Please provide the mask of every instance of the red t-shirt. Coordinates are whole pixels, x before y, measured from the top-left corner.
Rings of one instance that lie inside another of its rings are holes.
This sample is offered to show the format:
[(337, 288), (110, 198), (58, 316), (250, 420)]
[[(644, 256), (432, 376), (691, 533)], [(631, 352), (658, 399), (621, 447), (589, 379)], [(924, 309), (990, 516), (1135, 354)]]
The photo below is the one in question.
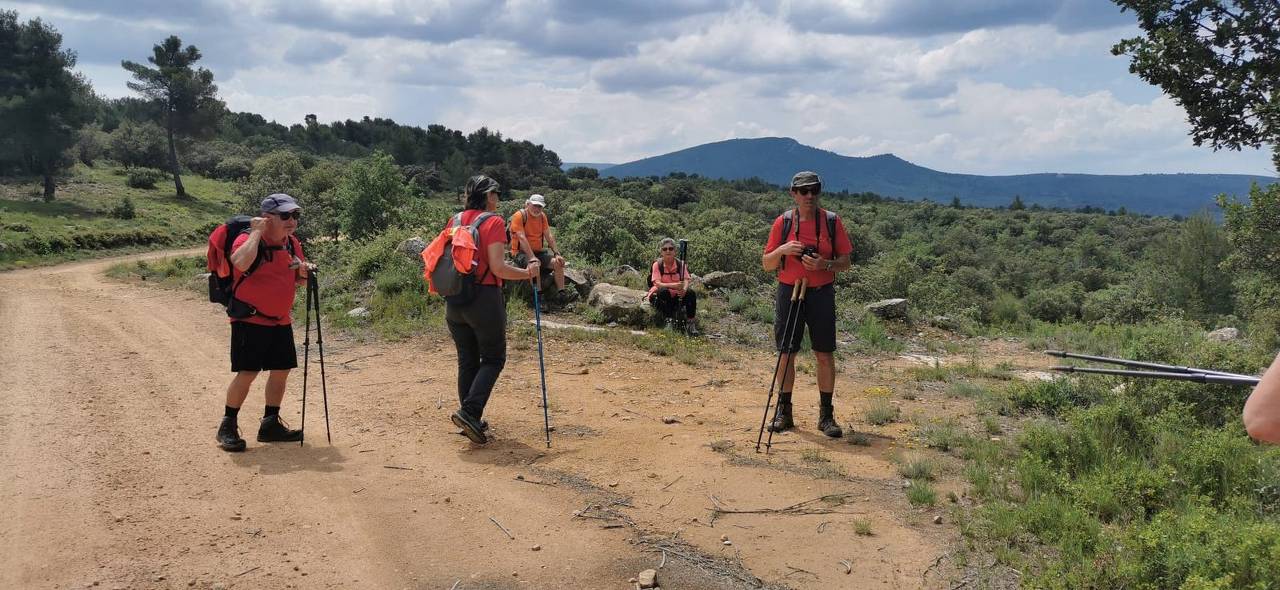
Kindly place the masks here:
[[(841, 220), (837, 217), (835, 224), (835, 253), (832, 252), (832, 242), (829, 234), (824, 211), (819, 209), (814, 218), (801, 223), (797, 214), (793, 213), (792, 226), (787, 237), (782, 236), (783, 216), (779, 216), (773, 224), (764, 252), (769, 253), (788, 241), (798, 240), (807, 246), (816, 246), (821, 258), (829, 260), (851, 253), (853, 248)], [(805, 270), (800, 255), (785, 257), (786, 265), (779, 264), (778, 281), (788, 285), (793, 285), (802, 277), (808, 277), (808, 287), (819, 287), (834, 282), (835, 273), (828, 270)], [(817, 233), (819, 221), (822, 225), (820, 240)], [(795, 236), (799, 230), (799, 237)]]
[[(264, 237), (259, 242), (259, 248), (267, 248), (259, 265), (248, 278), (241, 281), (243, 273), (233, 265), (233, 279), (237, 285), (234, 296), (238, 299), (254, 307), (262, 314), (279, 318), (275, 320), (257, 315), (242, 319), (231, 320), (269, 326), (291, 325), (291, 314), (297, 285), (304, 283), (305, 279), (299, 279), (295, 268), (290, 268), (292, 259), (283, 242), (272, 244)], [(306, 261), (300, 242), (293, 235), (285, 238), (293, 241), (294, 253), (302, 263)], [(231, 249), (232, 254), (248, 240), (249, 234), (243, 233), (236, 238)]]
[[(474, 274), (477, 279), (477, 284), (501, 286), (503, 281), (496, 274), (489, 272), (488, 247), (495, 243), (506, 245), (506, 225), (501, 215), (495, 214), (480, 226), (477, 247), (478, 264), (475, 269)], [(480, 214), (485, 212), (481, 210), (470, 209), (462, 212), (461, 220), (464, 226), (470, 225)], [(451, 217), (445, 225), (446, 229), (452, 221)]]

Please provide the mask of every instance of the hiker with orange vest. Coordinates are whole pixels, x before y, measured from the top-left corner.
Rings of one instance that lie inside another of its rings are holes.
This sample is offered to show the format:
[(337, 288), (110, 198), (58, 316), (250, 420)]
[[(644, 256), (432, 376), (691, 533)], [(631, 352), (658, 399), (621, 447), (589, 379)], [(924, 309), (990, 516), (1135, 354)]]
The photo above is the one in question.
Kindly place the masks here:
[(257, 436), (258, 442), (295, 442), (301, 439), (303, 431), (290, 428), (278, 417), (290, 370), (298, 366), (290, 315), (297, 285), (304, 284), (314, 265), (306, 262), (300, 242), (294, 235), (301, 218), (301, 208), (291, 196), (279, 192), (266, 197), (261, 204), (261, 216), (250, 219), (249, 231), (240, 234), (232, 243), (229, 259), (234, 287), (227, 309), (231, 325), (231, 369), (235, 376), (227, 388), (224, 415), (216, 436), (219, 446), (229, 452), (244, 451), (246, 446), (237, 426), (238, 413), (249, 392), (251, 385), (261, 371), (268, 371), (265, 410)]
[(505, 364), (506, 340), (506, 306), (501, 287), (503, 280), (526, 280), (538, 277), (541, 265), (534, 259), (524, 269), (505, 262), (506, 228), (502, 216), (495, 214), (501, 188), (494, 179), (479, 174), (468, 179), (464, 192), (465, 209), (450, 219), (441, 235), (423, 253), (425, 268), (432, 291), (446, 296), (445, 321), (457, 351), (458, 363), (457, 391), (460, 407), (450, 418), (473, 443), (486, 443), (488, 423), (483, 420), (483, 413), (495, 384)]
[(567, 302), (577, 295), (576, 291), (565, 291), (565, 261), (558, 249), (545, 209), (546, 205), (545, 197), (540, 194), (533, 194), (527, 199), (523, 208), (516, 211), (510, 218), (510, 251), (516, 265), (525, 265), (527, 261), (537, 259), (544, 271), (553, 273), (558, 298), (560, 302)]

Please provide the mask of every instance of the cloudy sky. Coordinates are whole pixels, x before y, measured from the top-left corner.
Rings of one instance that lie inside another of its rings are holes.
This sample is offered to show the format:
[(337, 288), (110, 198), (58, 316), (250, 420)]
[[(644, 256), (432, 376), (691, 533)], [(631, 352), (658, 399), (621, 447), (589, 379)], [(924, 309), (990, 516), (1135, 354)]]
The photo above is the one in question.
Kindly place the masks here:
[(172, 33), (201, 49), (228, 106), (289, 124), (313, 112), (323, 121), (378, 115), (417, 125), (438, 123), (467, 132), (485, 125), (510, 137), (546, 144), (568, 162), (622, 162), (722, 139), (781, 135), (852, 157), (890, 153), (943, 171), (994, 174), (1054, 171), (1099, 173), (1204, 172), (1275, 174), (1264, 152), (1215, 152), (1190, 144), (1184, 114), (1173, 102), (1127, 72), (1127, 59), (1109, 55), (1113, 42), (1137, 34), (1133, 17), (1104, 0), (310, 0), (48, 0), (7, 4), (25, 18), (41, 17), (63, 33), (64, 45), (79, 52), (79, 68), (106, 97), (128, 95), (121, 59), (143, 61), (153, 45)]

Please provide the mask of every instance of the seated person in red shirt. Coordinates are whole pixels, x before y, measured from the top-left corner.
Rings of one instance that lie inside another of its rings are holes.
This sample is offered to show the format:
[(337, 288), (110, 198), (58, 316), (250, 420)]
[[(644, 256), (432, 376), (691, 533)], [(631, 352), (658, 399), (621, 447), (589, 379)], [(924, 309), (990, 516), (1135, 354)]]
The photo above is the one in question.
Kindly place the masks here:
[(301, 208), (291, 196), (279, 192), (262, 200), (260, 217), (252, 218), (250, 230), (234, 240), (230, 256), (235, 284), (232, 303), (228, 307), (231, 325), (231, 369), (235, 376), (226, 391), (225, 412), (216, 436), (219, 446), (226, 451), (239, 452), (245, 450), (245, 442), (240, 436), (237, 421), (239, 409), (247, 397), (251, 385), (261, 371), (268, 371), (265, 411), (257, 436), (258, 442), (295, 442), (301, 439), (302, 431), (288, 428), (278, 416), (290, 370), (297, 367), (291, 316), (296, 287), (304, 282), (313, 265), (306, 263), (301, 244), (294, 235), (301, 217)]
[(696, 294), (689, 289), (690, 274), (684, 261), (675, 257), (676, 244), (672, 238), (664, 238), (660, 243), (660, 257), (652, 264), (650, 279), (651, 286), (648, 293), (649, 302), (666, 318), (668, 328), (673, 324), (677, 313), (684, 313), (686, 330), (689, 335), (696, 336), (698, 332), (695, 325), (696, 305)]

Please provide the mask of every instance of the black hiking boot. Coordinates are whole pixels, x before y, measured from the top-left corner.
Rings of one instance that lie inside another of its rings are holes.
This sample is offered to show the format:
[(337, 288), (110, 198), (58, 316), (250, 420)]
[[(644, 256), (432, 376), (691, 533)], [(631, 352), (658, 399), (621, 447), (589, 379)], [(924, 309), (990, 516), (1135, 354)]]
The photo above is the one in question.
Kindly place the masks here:
[(779, 403), (773, 420), (769, 424), (768, 428), (770, 432), (781, 432), (792, 429), (795, 426), (792, 415), (792, 403)]
[(686, 321), (685, 328), (685, 332), (687, 336), (692, 337), (697, 337), (701, 334), (696, 325), (694, 320), (691, 318)]
[(826, 436), (833, 438), (839, 438), (843, 436), (843, 431), (834, 418), (833, 406), (820, 406), (820, 417), (818, 427)]
[[(487, 421), (483, 419), (479, 421), (483, 431), (487, 433), (490, 429)], [(465, 431), (461, 428), (454, 432), (459, 435), (466, 436)]]
[(232, 452), (243, 452), (246, 447), (245, 440), (240, 436), (237, 421), (229, 417), (224, 416), (217, 431), (216, 438), (219, 447), (225, 451)]
[(297, 442), (303, 440), (303, 431), (290, 429), (277, 414), (272, 416), (264, 416), (261, 422), (257, 437), (258, 442)]
[(475, 444), (485, 444), (487, 440), (482, 423), (473, 419), (463, 410), (460, 409), (451, 415), (452, 423), (461, 429), (464, 435)]
[(562, 305), (570, 303), (578, 299), (579, 295), (576, 289), (572, 288), (567, 288), (563, 289), (559, 289), (558, 296), (559, 301)]

